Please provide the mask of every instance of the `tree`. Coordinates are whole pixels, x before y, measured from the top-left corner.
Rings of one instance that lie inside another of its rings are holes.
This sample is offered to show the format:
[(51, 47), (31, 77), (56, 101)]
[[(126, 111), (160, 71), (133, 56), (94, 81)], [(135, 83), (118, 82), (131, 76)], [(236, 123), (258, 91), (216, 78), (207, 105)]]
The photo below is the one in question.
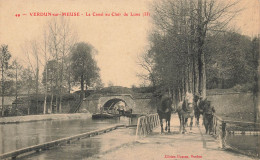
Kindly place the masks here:
[(146, 71), (146, 75), (145, 73), (139, 73), (138, 76), (139, 77), (146, 81), (150, 81), (153, 87), (155, 87), (156, 86), (158, 82), (157, 81), (159, 80), (156, 80), (156, 76), (154, 75), (155, 73), (153, 71), (154, 64), (155, 64), (152, 57), (150, 56), (152, 56), (149, 52), (149, 51), (145, 53), (139, 57), (138, 64), (139, 65)]
[(36, 89), (35, 87), (36, 97), (36, 114), (38, 114), (38, 107), (39, 107), (38, 103), (39, 87), (39, 53), (38, 53), (39, 51), (38, 46), (35, 40), (34, 42), (33, 40), (32, 45), (32, 51), (35, 58), (36, 64), (35, 79), (35, 85)]
[(197, 30), (196, 29), (197, 35), (197, 48), (198, 60), (199, 82), (199, 93), (203, 96), (201, 97), (206, 98), (206, 74), (205, 53), (203, 52), (203, 48), (205, 45), (205, 41), (207, 34), (210, 30), (216, 31), (217, 30), (222, 30), (238, 12), (239, 11), (229, 11), (240, 1), (230, 2), (225, 4), (224, 2), (217, 3), (216, 0), (198, 0), (197, 3), (197, 22), (196, 26)]
[[(50, 105), (49, 109), (50, 107), (50, 111), (52, 114), (52, 107), (54, 94), (58, 95), (59, 90), (58, 85), (54, 85), (56, 79), (59, 75), (58, 73), (59, 67), (60, 66), (56, 60), (50, 60), (46, 63), (43, 73), (43, 77), (42, 82), (45, 86), (49, 86), (49, 88), (47, 89), (51, 94), (51, 101)], [(56, 95), (56, 100), (57, 98), (57, 96)]]
[[(67, 81), (69, 83), (68, 86), (70, 91), (70, 71), (71, 71), (70, 66), (70, 65), (64, 63), (69, 56), (72, 47), (75, 43), (76, 42), (76, 38), (75, 34), (71, 28), (70, 22), (64, 19), (65, 18), (61, 18), (59, 19), (53, 19), (48, 23), (49, 31), (48, 36), (49, 34), (49, 40), (48, 44), (50, 53), (53, 57), (59, 64), (60, 66), (58, 67), (57, 74), (58, 75), (55, 80), (55, 86), (56, 84), (59, 88), (59, 92), (57, 95), (58, 95), (59, 95), (59, 103), (58, 105), (58, 100), (56, 95), (56, 107), (57, 106), (59, 106), (59, 112), (61, 112), (62, 108), (62, 99), (64, 82), (64, 78), (69, 78)], [(67, 74), (69, 74), (68, 76), (63, 72), (65, 71), (69, 71)]]
[(101, 79), (99, 76), (94, 82), (93, 87), (97, 90), (102, 90), (100, 89), (104, 88), (104, 84), (103, 84)]
[(26, 42), (22, 49), (26, 56), (26, 61), (31, 69), (30, 69), (32, 72), (34, 77), (33, 78), (35, 85), (34, 84), (35, 89), (36, 105), (36, 114), (38, 114), (38, 107), (39, 107), (38, 103), (38, 99), (39, 91), (41, 83), (39, 83), (39, 70), (41, 62), (40, 59), (40, 53), (39, 43), (35, 40), (33, 40), (29, 42)]
[(95, 51), (92, 45), (82, 42), (74, 45), (73, 49), (72, 47), (71, 67), (75, 82), (80, 82), (81, 88), (81, 98), (82, 98), (85, 96), (83, 95), (84, 91), (84, 84), (86, 84), (86, 88), (87, 90), (87, 86), (91, 85), (93, 82), (99, 78), (99, 69), (93, 57), (94, 57)]
[(161, 86), (163, 86), (175, 94), (176, 99), (181, 99), (183, 95), (186, 91), (198, 93), (205, 98), (206, 96), (206, 71), (205, 54), (204, 50), (206, 37), (210, 34), (220, 33), (227, 25), (230, 20), (238, 13), (236, 10), (232, 12), (232, 7), (236, 5), (238, 1), (223, 2), (212, 0), (165, 0), (158, 2), (154, 2), (153, 9), (153, 20), (155, 25), (150, 41), (151, 42), (150, 49), (154, 63), (152, 71), (159, 81)]
[(249, 56), (252, 58), (249, 58), (249, 62), (251, 65), (251, 66), (253, 73), (253, 94), (255, 110), (256, 115), (255, 116), (255, 122), (260, 122), (260, 102), (259, 104), (260, 96), (260, 65), (259, 67), (260, 61), (260, 55), (259, 57), (260, 49), (260, 39), (259, 35), (258, 37), (253, 38), (251, 45), (251, 50), (252, 56)]
[(256, 121), (259, 122), (260, 122), (260, 101), (259, 103), (260, 97), (260, 57), (259, 53), (260, 49), (260, 38), (259, 34), (257, 39), (256, 37), (253, 41), (252, 48), (254, 54), (257, 59), (255, 63), (255, 67), (257, 68), (255, 72), (256, 72), (255, 74), (256, 88), (255, 95), (256, 99), (255, 103), (256, 111)]
[(24, 69), (23, 68), (21, 76), (22, 84), (27, 90), (27, 99), (28, 97), (27, 105), (28, 109), (27, 107), (27, 113), (29, 116), (30, 112), (30, 99), (28, 98), (32, 97), (29, 95), (31, 95), (31, 91), (35, 88), (35, 83), (36, 85), (35, 81), (34, 77), (35, 77), (33, 72), (31, 68), (29, 67)]
[[(43, 110), (43, 114), (46, 114), (46, 111), (48, 111), (47, 106), (47, 98), (48, 86), (47, 81), (48, 77), (47, 79), (48, 73), (48, 68), (45, 68), (45, 74), (42, 76), (45, 77), (45, 90), (44, 103)], [(47, 31), (44, 31), (43, 49), (42, 49), (44, 54), (45, 66), (46, 67), (47, 67), (47, 63), (49, 58), (48, 59), (47, 48), (47, 44), (48, 38), (47, 40), (48, 34), (47, 36)]]
[(2, 77), (1, 79), (2, 93), (2, 108), (1, 106), (2, 111), (1, 115), (4, 116), (4, 103), (5, 87), (5, 78), (4, 76), (6, 71), (7, 71), (9, 63), (9, 61), (11, 57), (11, 55), (8, 49), (8, 45), (2, 45), (1, 48), (1, 56), (0, 54), (1, 58), (0, 56), (1, 60), (0, 61)]
[[(237, 85), (242, 85), (248, 83), (253, 83), (253, 73), (256, 69), (251, 68), (254, 63), (253, 56), (250, 46), (251, 45), (251, 41), (249, 37), (243, 36), (233, 32), (224, 32), (214, 36), (209, 35), (206, 39), (204, 50), (206, 59), (205, 58), (206, 68), (206, 72), (208, 76), (207, 80), (207, 84), (208, 88), (231, 88)], [(217, 83), (215, 87), (213, 83)]]
[[(22, 66), (20, 65), (19, 64), (16, 59), (12, 62), (12, 63), (10, 67), (11, 70), (14, 70), (15, 73), (13, 73), (13, 77), (15, 77), (15, 87), (14, 85), (15, 89), (15, 101), (17, 102), (18, 95), (18, 91), (21, 86), (22, 85), (18, 85), (21, 84), (21, 78), (20, 80), (21, 74), (20, 70), (21, 72), (22, 70)], [(17, 108), (17, 103), (15, 103), (15, 111)]]

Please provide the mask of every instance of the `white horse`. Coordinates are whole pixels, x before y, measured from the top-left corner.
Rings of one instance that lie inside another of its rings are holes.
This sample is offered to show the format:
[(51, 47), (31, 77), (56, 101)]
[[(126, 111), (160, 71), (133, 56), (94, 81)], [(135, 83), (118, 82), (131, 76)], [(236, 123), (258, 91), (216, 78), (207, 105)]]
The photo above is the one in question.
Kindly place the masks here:
[(177, 108), (177, 110), (180, 122), (180, 133), (182, 128), (183, 129), (182, 133), (185, 133), (186, 131), (185, 127), (187, 123), (189, 117), (190, 118), (191, 118), (190, 126), (190, 130), (192, 130), (193, 121), (194, 113), (194, 109), (193, 94), (188, 92), (187, 92), (185, 96), (183, 101), (180, 102)]

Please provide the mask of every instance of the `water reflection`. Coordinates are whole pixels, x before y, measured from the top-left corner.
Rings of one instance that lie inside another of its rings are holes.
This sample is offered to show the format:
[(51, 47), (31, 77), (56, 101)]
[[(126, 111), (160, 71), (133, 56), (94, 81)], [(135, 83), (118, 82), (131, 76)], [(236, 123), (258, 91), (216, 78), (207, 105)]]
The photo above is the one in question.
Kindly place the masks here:
[(123, 129), (118, 129), (111, 132), (97, 136), (89, 138), (82, 139), (79, 141), (75, 141), (70, 144), (66, 144), (59, 146), (53, 148), (49, 150), (36, 153), (24, 157), (18, 158), (21, 160), (46, 160), (44, 159), (53, 160), (61, 159), (66, 160), (70, 160), (87, 159), (95, 155), (99, 155), (105, 153), (112, 152), (120, 148), (126, 144), (128, 144), (132, 143), (135, 137), (135, 134), (131, 134), (135, 132), (135, 128), (121, 128)]
[(227, 144), (238, 149), (254, 155), (259, 155), (260, 153), (259, 146), (260, 148), (260, 143), (259, 139), (260, 137), (256, 135), (229, 135), (227, 138)]
[[(136, 120), (131, 119), (124, 117), (119, 118), (121, 119), (94, 120), (91, 119), (91, 118), (83, 120), (66, 120), (44, 121), (40, 121), (24, 123), (14, 124), (10, 124), (0, 125), (0, 132), (1, 130), (0, 139), (0, 154), (1, 154), (19, 149), (30, 146), (50, 141), (70, 136), (102, 128), (111, 126), (117, 124), (123, 124), (127, 125), (132, 124), (136, 122)], [(86, 142), (86, 145), (82, 144), (81, 147), (89, 147)], [(99, 145), (95, 143), (90, 145)]]

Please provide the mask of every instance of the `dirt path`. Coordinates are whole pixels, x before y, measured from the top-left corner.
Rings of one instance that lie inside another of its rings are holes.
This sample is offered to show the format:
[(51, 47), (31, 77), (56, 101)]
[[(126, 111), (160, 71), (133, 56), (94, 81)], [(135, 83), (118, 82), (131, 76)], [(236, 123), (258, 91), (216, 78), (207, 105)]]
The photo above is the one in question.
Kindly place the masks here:
[[(171, 133), (160, 134), (160, 129), (159, 127), (154, 130), (153, 133), (146, 137), (141, 139), (136, 139), (129, 135), (129, 136), (124, 135), (123, 137), (129, 140), (123, 146), (122, 142), (124, 141), (121, 139), (114, 139), (114, 143), (120, 143), (121, 145), (115, 149), (111, 152), (102, 152), (99, 154), (87, 159), (95, 159), (118, 160), (122, 159), (127, 160), (140, 160), (138, 159), (147, 160), (174, 159), (178, 160), (183, 159), (223, 160), (239, 160), (237, 159), (249, 160), (253, 159), (253, 158), (236, 153), (226, 151), (219, 148), (218, 141), (209, 135), (205, 135), (205, 131), (203, 127), (193, 127), (193, 130), (185, 134), (179, 134), (179, 123), (176, 115), (172, 117), (171, 124)], [(100, 138), (107, 140), (114, 136), (121, 137), (120, 132), (115, 131), (110, 133), (102, 135)], [(129, 139), (131, 142), (130, 144)]]

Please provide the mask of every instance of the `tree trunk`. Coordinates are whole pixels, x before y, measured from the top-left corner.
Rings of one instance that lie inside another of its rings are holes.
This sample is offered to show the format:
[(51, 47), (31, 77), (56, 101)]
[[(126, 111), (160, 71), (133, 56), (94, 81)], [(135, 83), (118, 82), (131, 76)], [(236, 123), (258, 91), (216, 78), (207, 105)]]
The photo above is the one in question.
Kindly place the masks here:
[[(36, 113), (38, 114), (38, 87), (39, 87), (39, 82), (38, 82), (39, 81), (39, 68), (37, 67), (37, 69), (36, 69)], [(38, 63), (38, 62), (37, 62)], [(38, 65), (37, 66), (38, 66)]]
[(44, 103), (43, 110), (43, 114), (46, 114), (47, 106), (47, 98), (48, 86), (47, 82), (48, 76), (47, 78), (48, 74), (48, 70), (47, 61), (46, 46), (47, 42), (46, 44), (46, 32), (44, 35), (45, 41), (44, 46), (45, 44), (45, 51), (44, 49), (45, 57), (45, 65), (46, 69), (45, 74), (45, 92)]
[(196, 89), (197, 87), (196, 86), (197, 82), (196, 71), (195, 56), (194, 52), (193, 54), (192, 61), (193, 65), (192, 63), (193, 67), (192, 65), (193, 72), (192, 70), (193, 76), (192, 75), (193, 81), (193, 93), (194, 95), (198, 92), (195, 91), (197, 91)]
[(50, 108), (49, 106), (50, 110), (50, 113), (54, 112), (53, 111), (52, 104), (53, 106), (53, 86), (52, 77), (53, 79), (52, 74), (54, 73), (51, 73), (51, 95)]
[(45, 94), (44, 100), (43, 113), (44, 114), (46, 114), (46, 108), (47, 98), (47, 94)]
[[(45, 79), (45, 94), (44, 101), (43, 114), (46, 114), (47, 106), (47, 89), (48, 91), (47, 79), (48, 77), (47, 76), (48, 72), (47, 61), (45, 57), (45, 67), (46, 65), (45, 77), (46, 81)], [(46, 55), (45, 56), (46, 58)]]
[(17, 66), (18, 66), (16, 62), (16, 75), (15, 88), (16, 88), (15, 91), (15, 102), (16, 100), (15, 107), (15, 112), (17, 117), (17, 109), (18, 111), (17, 104), (18, 93), (17, 88), (17, 75), (18, 77), (17, 70)]
[(59, 111), (61, 114), (62, 110), (62, 96), (63, 98), (62, 93), (62, 89), (63, 75), (63, 64), (64, 62), (62, 57), (62, 64), (61, 62), (62, 67), (61, 65), (60, 78), (60, 92), (59, 105)]
[(62, 111), (62, 102), (63, 94), (62, 90), (63, 86), (62, 88), (63, 80), (64, 65), (65, 53), (65, 45), (66, 39), (65, 41), (66, 36), (64, 34), (63, 41), (63, 46), (62, 44), (63, 48), (62, 53), (61, 64), (60, 79), (60, 94), (59, 109), (60, 114)]
[(62, 93), (60, 93), (59, 104), (59, 113), (63, 112), (62, 111), (62, 97), (63, 99)]
[(178, 91), (178, 89), (175, 89), (175, 109), (177, 109), (179, 101), (180, 101), (178, 94), (179, 94)]
[(183, 85), (183, 94), (185, 95), (187, 91), (187, 87), (186, 78), (186, 71), (185, 73), (186, 68), (184, 68), (183, 75), (182, 83)]
[(29, 102), (30, 95), (30, 91), (29, 86), (28, 84), (28, 89), (27, 96), (28, 100), (27, 101), (28, 108), (27, 109), (27, 113), (29, 116), (30, 112), (30, 100)]
[(68, 68), (69, 73), (67, 74), (69, 74), (68, 81), (68, 92), (70, 95), (71, 87), (71, 67), (70, 69), (71, 65), (69, 61), (69, 70)]
[(191, 18), (190, 31), (191, 31), (189, 43), (190, 43), (190, 53), (192, 57), (191, 56), (192, 60), (191, 59), (192, 67), (191, 65), (192, 69), (192, 77), (191, 75), (192, 79), (192, 87), (193, 93), (195, 96), (196, 92), (196, 80), (197, 82), (196, 77), (197, 79), (196, 74), (196, 58), (194, 50), (195, 34), (195, 30), (194, 19), (193, 12), (194, 8), (193, 3), (194, 2), (190, 1), (190, 14)]
[(202, 57), (201, 55), (202, 61), (202, 96), (205, 100), (206, 96), (206, 72), (205, 59), (204, 55), (205, 55), (203, 51), (202, 53)]
[[(186, 83), (187, 83), (187, 90), (188, 92), (191, 92), (191, 87), (190, 87), (190, 58), (189, 58), (189, 51), (188, 51), (188, 58), (187, 58), (188, 64), (187, 64), (187, 80)], [(189, 49), (188, 49), (189, 50)]]
[[(258, 60), (257, 73), (256, 77), (257, 83), (257, 89), (256, 98), (257, 96), (256, 105), (256, 121), (260, 123), (260, 53), (258, 50)], [(260, 39), (259, 41), (260, 36), (258, 34), (258, 41), (260, 47)]]
[(82, 73), (81, 78), (81, 90), (80, 99), (83, 100), (84, 94), (84, 75)]
[[(204, 100), (206, 97), (206, 80), (205, 63), (203, 49), (204, 42), (205, 36), (204, 27), (205, 27), (202, 21), (202, 0), (198, 0), (198, 11), (197, 9), (198, 15), (198, 22), (197, 31), (198, 33), (197, 38), (198, 56), (198, 62), (199, 80), (199, 85), (198, 90), (199, 88), (199, 93), (203, 98)], [(204, 7), (206, 7), (205, 5)]]
[[(2, 66), (1, 64), (2, 74), (2, 113), (1, 114), (3, 118), (4, 115), (4, 68), (3, 59), (2, 61)], [(2, 57), (4, 57), (3, 54)]]
[(53, 103), (53, 92), (51, 95), (50, 108), (49, 106), (50, 110), (50, 113), (52, 113), (53, 107), (52, 109)]
[(58, 111), (58, 95), (56, 93), (55, 97), (56, 101), (55, 102), (55, 113), (59, 112)]
[[(86, 92), (88, 90), (88, 86), (86, 81), (86, 87), (85, 85)], [(85, 93), (84, 97), (86, 98), (87, 95)]]

